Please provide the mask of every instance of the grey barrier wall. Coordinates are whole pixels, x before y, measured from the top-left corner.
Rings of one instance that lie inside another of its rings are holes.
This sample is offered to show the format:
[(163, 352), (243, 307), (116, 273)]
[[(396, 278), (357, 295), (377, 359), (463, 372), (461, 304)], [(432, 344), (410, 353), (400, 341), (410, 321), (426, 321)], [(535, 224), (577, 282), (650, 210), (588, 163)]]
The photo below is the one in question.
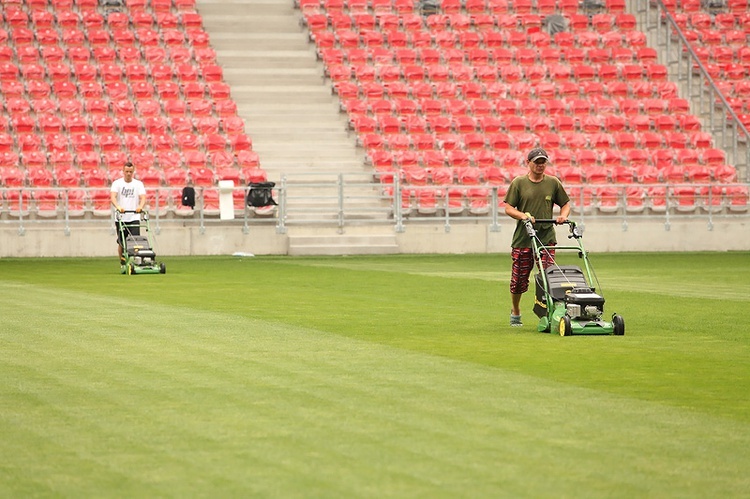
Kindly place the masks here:
[[(183, 207), (174, 195), (175, 189), (149, 189), (150, 225), (164, 254), (182, 255), (223, 254), (246, 251), (258, 254), (294, 254), (295, 236), (329, 235), (339, 241), (337, 250), (321, 250), (321, 253), (347, 254), (347, 244), (365, 246), (348, 250), (353, 253), (367, 253), (368, 243), (376, 253), (372, 240), (347, 241), (346, 237), (379, 234), (395, 241), (387, 252), (445, 253), (490, 252), (507, 251), (514, 222), (505, 216), (502, 205), (505, 186), (467, 185), (434, 186), (402, 184), (397, 177), (388, 185), (373, 181), (371, 175), (314, 174), (282, 179), (273, 190), (278, 205), (259, 208), (248, 207), (245, 202), (246, 187), (233, 187), (233, 220), (221, 219), (217, 188), (199, 188), (195, 208)], [(568, 186), (573, 198), (573, 218), (598, 240), (587, 245), (610, 251), (748, 250), (750, 246), (748, 184), (731, 182), (696, 184), (585, 184)], [(106, 256), (114, 253), (114, 221), (108, 203), (96, 197), (95, 189), (75, 189), (75, 195), (68, 189), (1, 188), (0, 193), (0, 257), (71, 256)], [(435, 196), (422, 196), (423, 190)]]

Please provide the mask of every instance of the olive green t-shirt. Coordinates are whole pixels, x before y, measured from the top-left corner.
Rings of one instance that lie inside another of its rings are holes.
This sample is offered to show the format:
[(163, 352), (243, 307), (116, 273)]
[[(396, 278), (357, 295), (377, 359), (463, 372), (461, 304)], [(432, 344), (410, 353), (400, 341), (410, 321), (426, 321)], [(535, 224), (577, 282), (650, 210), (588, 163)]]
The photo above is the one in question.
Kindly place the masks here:
[[(526, 213), (530, 213), (535, 219), (552, 219), (554, 205), (562, 206), (569, 202), (569, 197), (558, 178), (547, 174), (539, 183), (532, 182), (526, 174), (515, 178), (511, 183), (504, 200), (506, 204)], [(525, 248), (532, 247), (531, 241), (521, 221), (518, 221), (513, 235), (512, 248)], [(544, 245), (556, 243), (554, 224), (548, 223), (544, 224), (535, 224), (537, 235)]]

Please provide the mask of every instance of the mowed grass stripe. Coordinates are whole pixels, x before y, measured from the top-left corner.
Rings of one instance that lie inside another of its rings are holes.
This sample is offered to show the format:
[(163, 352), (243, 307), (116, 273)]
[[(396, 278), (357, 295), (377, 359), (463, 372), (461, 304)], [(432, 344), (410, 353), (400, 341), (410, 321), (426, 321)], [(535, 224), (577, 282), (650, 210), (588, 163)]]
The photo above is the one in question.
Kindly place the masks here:
[[(625, 291), (648, 294), (651, 299), (664, 299), (668, 297), (678, 297), (698, 299), (718, 299), (745, 302), (750, 291), (750, 257), (733, 254), (717, 254), (714, 261), (721, 266), (717, 268), (706, 268), (706, 256), (694, 267), (680, 268), (681, 273), (673, 275), (663, 275), (664, 266), (659, 264), (665, 255), (641, 255), (638, 267), (630, 265), (611, 268), (612, 255), (591, 255), (590, 260), (595, 274), (600, 278), (600, 291), (605, 294), (612, 291)], [(452, 263), (445, 264), (445, 259), (434, 263), (412, 263), (407, 256), (398, 261), (379, 261), (375, 259), (367, 261), (346, 259), (337, 260), (333, 259), (322, 260), (298, 258), (275, 262), (290, 265), (320, 267), (356, 271), (390, 272), (409, 275), (453, 279), (470, 279), (500, 283), (502, 291), (506, 292), (510, 277), (510, 258), (506, 255), (472, 255), (465, 257), (466, 266), (460, 258), (454, 258)], [(558, 261), (560, 265), (584, 266), (582, 260), (559, 254)], [(475, 261), (481, 262), (481, 266), (469, 269)], [(488, 260), (492, 270), (486, 270)], [(600, 273), (600, 266), (606, 269)], [(532, 292), (535, 285), (531, 282)], [(656, 274), (660, 279), (654, 280)]]
[[(8, 386), (2, 393), (3, 453), (15, 457), (2, 465), (4, 492), (48, 495), (204, 495), (212, 491), (274, 495), (440, 496), (515, 495), (580, 495), (580, 491), (614, 496), (736, 494), (746, 489), (748, 425), (490, 368), (348, 339), (318, 331), (228, 314), (154, 305), (135, 299), (116, 299), (36, 287), (0, 284), (8, 303), (3, 330), (2, 372)], [(137, 327), (121, 328), (125, 311), (133, 312)]]

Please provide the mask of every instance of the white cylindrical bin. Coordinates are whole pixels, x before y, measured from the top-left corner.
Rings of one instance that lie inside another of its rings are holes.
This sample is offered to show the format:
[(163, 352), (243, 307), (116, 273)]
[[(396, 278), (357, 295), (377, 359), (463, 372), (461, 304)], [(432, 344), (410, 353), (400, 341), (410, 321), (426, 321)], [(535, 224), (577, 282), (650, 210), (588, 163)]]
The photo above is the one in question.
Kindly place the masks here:
[(219, 197), (220, 219), (223, 220), (233, 220), (234, 218), (233, 194), (234, 182), (231, 180), (223, 180), (219, 182)]

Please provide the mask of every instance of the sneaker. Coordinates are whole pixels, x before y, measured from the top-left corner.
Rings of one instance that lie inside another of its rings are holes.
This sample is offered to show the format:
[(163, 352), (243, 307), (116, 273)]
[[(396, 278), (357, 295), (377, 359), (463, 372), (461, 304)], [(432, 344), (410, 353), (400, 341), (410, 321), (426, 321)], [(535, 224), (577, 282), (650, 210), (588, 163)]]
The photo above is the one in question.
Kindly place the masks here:
[(510, 317), (510, 326), (515, 327), (519, 327), (523, 326), (523, 324), (521, 320), (521, 315), (517, 315), (511, 314)]

